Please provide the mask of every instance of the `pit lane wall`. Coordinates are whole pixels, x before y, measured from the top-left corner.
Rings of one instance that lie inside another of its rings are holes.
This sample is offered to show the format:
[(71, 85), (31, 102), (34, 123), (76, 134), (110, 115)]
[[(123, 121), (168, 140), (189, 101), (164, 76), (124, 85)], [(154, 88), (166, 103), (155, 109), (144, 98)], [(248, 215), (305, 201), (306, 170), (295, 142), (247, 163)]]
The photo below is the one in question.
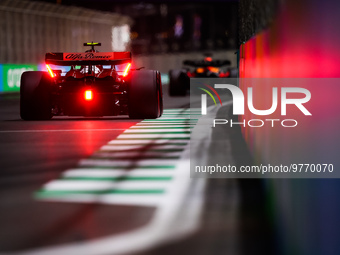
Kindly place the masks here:
[[(340, 31), (335, 24), (340, 24), (340, 2), (328, 0), (324, 1), (312, 0), (307, 1), (299, 0), (285, 0), (279, 10), (266, 28), (256, 29), (256, 23), (249, 20), (240, 25), (253, 30), (254, 34), (249, 34), (240, 47), (239, 68), (241, 78), (340, 78)], [(267, 190), (268, 208), (277, 237), (277, 254), (290, 255), (310, 254), (317, 255), (340, 254), (340, 180), (318, 179), (272, 179), (263, 181)], [(255, 161), (270, 163), (296, 161), (313, 152), (323, 164), (331, 157), (340, 163), (338, 146), (340, 142), (338, 133), (339, 127), (339, 107), (331, 109), (330, 105), (336, 106), (340, 92), (340, 86), (329, 88), (320, 86), (308, 88), (316, 101), (328, 102), (325, 104), (314, 105), (311, 100), (313, 111), (324, 113), (320, 119), (310, 124), (308, 129), (294, 136), (288, 136), (274, 130), (250, 128), (243, 128), (243, 135), (251, 151)], [(254, 101), (264, 100), (270, 93), (262, 92), (254, 95)], [(243, 118), (254, 118), (251, 114)], [(249, 0), (243, 0), (240, 2), (249, 2)], [(253, 17), (246, 12), (247, 17)]]

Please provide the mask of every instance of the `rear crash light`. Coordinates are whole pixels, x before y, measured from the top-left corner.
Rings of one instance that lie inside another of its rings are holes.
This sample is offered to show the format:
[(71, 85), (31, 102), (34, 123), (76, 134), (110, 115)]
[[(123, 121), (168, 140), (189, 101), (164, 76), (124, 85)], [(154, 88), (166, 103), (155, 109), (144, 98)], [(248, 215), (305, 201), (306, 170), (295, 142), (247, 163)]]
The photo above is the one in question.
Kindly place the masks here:
[(85, 100), (89, 101), (93, 99), (93, 95), (91, 90), (86, 90), (85, 93)]
[(52, 78), (55, 76), (52, 70), (48, 64), (46, 64), (46, 67), (49, 73)]
[(204, 68), (199, 67), (199, 68), (196, 69), (196, 72), (199, 73), (203, 73), (204, 72)]
[(219, 68), (215, 67), (208, 67), (208, 70), (212, 72), (217, 73), (219, 72)]
[(123, 74), (123, 78), (124, 77), (127, 75), (131, 65), (131, 63), (128, 63)]

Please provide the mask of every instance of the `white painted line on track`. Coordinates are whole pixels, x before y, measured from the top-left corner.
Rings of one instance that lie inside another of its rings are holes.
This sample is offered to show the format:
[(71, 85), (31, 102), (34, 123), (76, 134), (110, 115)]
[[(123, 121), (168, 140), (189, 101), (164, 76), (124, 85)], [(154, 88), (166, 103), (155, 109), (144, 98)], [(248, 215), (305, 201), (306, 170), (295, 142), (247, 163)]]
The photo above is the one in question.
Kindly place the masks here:
[(130, 152), (125, 151), (123, 152), (111, 152), (99, 151), (93, 154), (94, 157), (113, 157), (117, 158), (117, 157), (121, 158), (130, 157), (144, 157), (142, 156), (155, 157), (163, 156), (170, 157), (177, 157), (181, 155), (181, 152), (177, 152), (157, 151), (151, 151), (145, 150), (147, 151), (138, 151)]
[(111, 173), (119, 172), (121, 171), (126, 173), (127, 174), (131, 172), (138, 171), (148, 171), (153, 172), (154, 170), (155, 174), (157, 171), (173, 171), (175, 167), (171, 168), (162, 168), (152, 167), (148, 168), (148, 167), (139, 168), (127, 169), (123, 167), (119, 168), (108, 168), (102, 169), (94, 167), (93, 168), (89, 167), (82, 167), (84, 168), (79, 167), (77, 168), (72, 168), (65, 171), (65, 173), (69, 171), (81, 171), (85, 173), (87, 172), (91, 172), (98, 171), (99, 173), (102, 172), (108, 172), (106, 173), (113, 172)]
[[(161, 120), (167, 121), (171, 120), (178, 121), (185, 121), (189, 120), (187, 121), (194, 120), (187, 117), (178, 116), (180, 117), (178, 117), (161, 117), (156, 120), (159, 121), (163, 121)], [(144, 121), (149, 122), (148, 120), (146, 120)], [(154, 121), (153, 119), (151, 120), (150, 121)]]
[(100, 148), (100, 151), (120, 151), (139, 150), (147, 150), (149, 149), (158, 150), (177, 149), (184, 149), (184, 146), (186, 145), (177, 145), (165, 144), (167, 145), (159, 144), (152, 144), (144, 145), (146, 144), (142, 144), (140, 145), (131, 145), (127, 146), (123, 145), (105, 145)]
[(135, 170), (128, 171), (124, 170), (114, 170), (92, 169), (82, 170), (76, 169), (70, 169), (63, 173), (64, 178), (65, 177), (123, 177), (133, 177), (131, 176), (138, 177), (146, 177), (150, 176), (157, 177), (162, 177), (171, 176), (174, 170), (170, 169), (162, 169), (161, 171), (157, 170), (133, 169)]
[[(69, 194), (66, 196), (51, 197), (45, 198), (40, 198), (43, 200), (50, 201), (63, 202), (61, 201), (67, 202), (71, 202), (80, 203), (78, 202), (87, 203), (98, 203), (109, 204), (118, 205), (116, 204), (122, 205), (145, 206), (154, 207), (158, 205), (163, 198), (163, 194), (154, 195), (156, 194), (139, 194), (135, 196), (130, 196), (118, 194), (102, 194), (98, 195), (94, 194), (80, 194), (82, 195), (74, 194)], [(112, 253), (98, 253), (95, 251), (90, 251), (78, 253), (74, 252), (75, 253), (58, 253), (61, 254), (68, 254), (77, 255), (90, 254), (94, 255), (101, 254), (114, 254)], [(27, 253), (31, 255), (38, 254), (48, 255), (57, 254), (49, 251), (45, 252), (40, 253)], [(65, 247), (61, 246), (56, 249), (62, 249)], [(97, 242), (96, 241), (89, 242), (87, 243)], [(77, 250), (79, 248), (73, 247)]]
[(118, 139), (123, 138), (137, 138), (135, 139), (142, 138), (190, 138), (190, 134), (125, 134), (123, 133), (117, 137)]
[(131, 190), (144, 189), (167, 189), (171, 182), (167, 180), (165, 181), (129, 181), (131, 180), (117, 181), (118, 182), (107, 180), (109, 181), (102, 180), (98, 181), (84, 180), (66, 180), (60, 179), (62, 180), (57, 180), (51, 181), (43, 186), (44, 189), (51, 191), (66, 191), (64, 190), (71, 191), (104, 191), (118, 189), (127, 189)]
[(172, 126), (165, 125), (167, 126), (163, 125), (137, 125), (130, 128), (129, 130), (135, 129), (139, 129), (156, 128), (191, 128), (195, 126), (191, 124), (186, 125), (186, 124), (184, 125), (170, 125)]
[(173, 117), (159, 117), (161, 118), (153, 119), (148, 119), (144, 120), (145, 123), (152, 122), (156, 122), (154, 121), (161, 122), (166, 121), (173, 122), (177, 121), (179, 122), (192, 121), (197, 120), (197, 119), (185, 117), (177, 117), (179, 118)]
[(121, 140), (116, 139), (118, 140), (113, 140), (108, 143), (109, 145), (124, 144), (139, 144), (154, 145), (159, 144), (166, 145), (182, 143), (187, 143), (186, 139), (185, 141), (179, 140), (164, 139), (160, 140), (155, 139), (153, 140), (145, 140), (139, 139), (129, 140), (125, 140), (119, 139)]
[(142, 166), (147, 166), (172, 165), (176, 163), (177, 159), (170, 160), (168, 159), (164, 160), (154, 159), (148, 159), (132, 161), (130, 160), (114, 160), (94, 159), (82, 159), (84, 160), (80, 160), (79, 165), (82, 166), (91, 166), (96, 167), (94, 166), (100, 167), (100, 166), (104, 167), (109, 166), (107, 167), (122, 166), (120, 167), (125, 166), (125, 167), (129, 166), (133, 167)]
[(49, 132), (74, 132), (95, 131), (114, 131), (127, 130), (125, 129), (59, 129), (55, 130), (1, 130), (0, 133), (32, 133)]
[(201, 115), (197, 113), (198, 114), (190, 113), (183, 114), (181, 113), (182, 114), (170, 113), (166, 113), (168, 114), (163, 114), (161, 118), (170, 117), (168, 118), (172, 117), (170, 118), (175, 117), (181, 117), (185, 118), (198, 117)]
[(164, 109), (164, 111), (191, 111), (200, 110), (200, 108), (190, 108), (186, 107), (188, 108), (176, 108), (168, 109)]
[(141, 129), (129, 129), (122, 134), (135, 133), (141, 133), (145, 132), (150, 133), (159, 132), (166, 133), (173, 132), (177, 132), (179, 133), (185, 131), (187, 132), (190, 131), (190, 128), (180, 128), (176, 129), (147, 129), (149, 130)]
[(193, 119), (195, 118), (182, 117), (180, 118), (169, 118), (161, 119), (163, 118), (153, 119), (147, 119), (141, 122), (140, 123), (140, 124), (145, 123), (156, 122), (160, 123), (171, 122), (169, 123), (179, 122), (183, 123), (188, 122), (197, 122), (197, 118)]
[(158, 122), (156, 121), (151, 121), (147, 122), (144, 122), (135, 124), (138, 126), (146, 126), (152, 124), (160, 125), (160, 124), (164, 125), (162, 124), (175, 125), (192, 125), (196, 124), (197, 121), (167, 121)]

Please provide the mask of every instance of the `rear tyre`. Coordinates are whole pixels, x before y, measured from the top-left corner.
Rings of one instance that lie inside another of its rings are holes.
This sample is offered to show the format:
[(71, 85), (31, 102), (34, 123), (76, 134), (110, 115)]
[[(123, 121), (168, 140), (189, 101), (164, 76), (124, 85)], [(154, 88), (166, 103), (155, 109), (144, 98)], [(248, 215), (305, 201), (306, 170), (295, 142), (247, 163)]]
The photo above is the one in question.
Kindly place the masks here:
[(128, 93), (129, 115), (130, 118), (135, 118), (140, 119), (151, 118), (151, 119), (160, 117), (163, 112), (163, 101), (161, 80), (160, 73), (154, 70), (142, 70), (131, 72)]
[(186, 94), (187, 86), (188, 88), (187, 84), (186, 84), (189, 79), (183, 70), (170, 70), (169, 73), (169, 95), (172, 96), (185, 96)]
[(37, 71), (28, 71), (23, 73), (21, 77), (20, 96), (20, 115), (23, 120), (47, 120), (52, 118), (51, 106), (50, 99), (50, 92), (51, 78), (47, 72)]

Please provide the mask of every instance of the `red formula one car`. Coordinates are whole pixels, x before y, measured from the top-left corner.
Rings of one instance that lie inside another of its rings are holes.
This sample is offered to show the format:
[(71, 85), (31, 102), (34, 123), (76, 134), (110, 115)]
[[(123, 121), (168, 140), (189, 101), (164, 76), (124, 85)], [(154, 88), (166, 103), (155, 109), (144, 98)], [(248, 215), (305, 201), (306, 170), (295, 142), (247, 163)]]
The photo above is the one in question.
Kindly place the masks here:
[[(129, 69), (131, 65), (131, 52), (99, 52), (94, 49), (94, 46), (100, 46), (100, 43), (85, 43), (84, 46), (91, 46), (91, 50), (86, 51), (85, 53), (47, 53), (45, 59), (48, 72), (40, 71), (30, 71), (22, 73), (20, 92), (20, 115), (23, 120), (47, 120), (59, 115), (70, 116), (106, 116), (127, 115), (131, 118), (157, 118), (162, 115), (163, 109), (161, 77), (159, 72), (154, 70), (143, 70)], [(63, 71), (67, 65), (67, 72)], [(121, 66), (125, 67), (122, 69), (118, 68)]]
[(233, 68), (222, 70), (222, 66), (226, 66), (232, 63), (228, 60), (213, 60), (211, 57), (207, 57), (202, 60), (183, 60), (183, 66), (188, 66), (181, 69), (174, 69), (169, 71), (169, 92), (170, 96), (184, 96), (190, 88), (190, 78), (227, 78), (236, 77), (237, 69)]

